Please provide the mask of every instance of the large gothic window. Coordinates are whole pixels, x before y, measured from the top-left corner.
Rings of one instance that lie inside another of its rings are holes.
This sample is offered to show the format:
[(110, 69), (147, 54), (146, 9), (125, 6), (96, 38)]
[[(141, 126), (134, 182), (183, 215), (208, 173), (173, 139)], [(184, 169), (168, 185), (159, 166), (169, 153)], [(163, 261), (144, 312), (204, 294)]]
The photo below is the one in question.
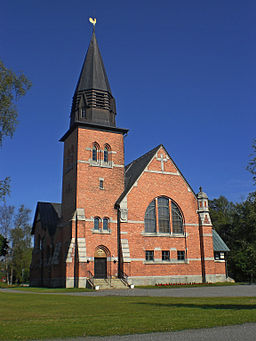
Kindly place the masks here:
[(163, 197), (158, 197), (153, 200), (149, 205), (146, 210), (144, 222), (145, 222), (145, 233), (164, 233), (183, 234), (184, 229), (183, 228), (183, 217), (181, 212), (179, 208), (176, 203), (169, 198), (161, 196)]
[(169, 199), (164, 197), (160, 197), (157, 199), (158, 207), (158, 222), (159, 232), (162, 233), (170, 233), (170, 223), (169, 204)]
[(173, 233), (183, 233), (183, 219), (180, 211), (176, 204), (173, 202), (171, 202), (172, 218), (172, 223)]
[(153, 200), (149, 205), (146, 211), (145, 218), (145, 232), (153, 233), (156, 232), (156, 213), (155, 204), (155, 200)]

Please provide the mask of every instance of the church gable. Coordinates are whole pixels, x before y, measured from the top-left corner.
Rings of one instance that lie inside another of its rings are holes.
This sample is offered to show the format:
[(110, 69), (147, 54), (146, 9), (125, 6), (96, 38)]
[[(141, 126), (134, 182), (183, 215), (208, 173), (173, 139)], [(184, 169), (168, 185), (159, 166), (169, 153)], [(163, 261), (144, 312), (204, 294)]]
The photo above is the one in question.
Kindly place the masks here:
[[(195, 195), (192, 189), (174, 162), (162, 144), (158, 146), (126, 166), (125, 175), (125, 190), (119, 198), (116, 203), (117, 205), (123, 202), (132, 189), (140, 184), (140, 180), (143, 174), (167, 175), (166, 179), (162, 177), (160, 181), (162, 185), (165, 181), (169, 183), (170, 181), (170, 176), (173, 176), (179, 178), (179, 183), (187, 192), (191, 192)], [(151, 181), (155, 182), (156, 178), (152, 177)]]
[(176, 167), (170, 158), (164, 147), (163, 146), (158, 149), (158, 150), (151, 161), (148, 165), (146, 169), (146, 171), (154, 172), (158, 173), (159, 172), (164, 174), (165, 173), (170, 173), (174, 175), (179, 175), (179, 173)]

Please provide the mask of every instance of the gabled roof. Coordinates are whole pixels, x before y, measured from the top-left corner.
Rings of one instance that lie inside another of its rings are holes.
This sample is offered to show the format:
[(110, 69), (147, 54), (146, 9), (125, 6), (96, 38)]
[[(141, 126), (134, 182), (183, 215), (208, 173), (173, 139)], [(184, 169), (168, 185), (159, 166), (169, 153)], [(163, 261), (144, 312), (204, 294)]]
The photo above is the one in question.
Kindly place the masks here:
[[(159, 149), (162, 147), (164, 148), (168, 156), (175, 166), (183, 178), (190, 188), (191, 188), (187, 181), (178, 168), (162, 144), (161, 144), (156, 147), (132, 162), (125, 167), (125, 189), (123, 193), (121, 195), (116, 202), (115, 206), (118, 206), (130, 190), (134, 184), (138, 179), (151, 160)], [(195, 194), (192, 189), (191, 189), (194, 195), (196, 195)]]
[(222, 239), (217, 232), (213, 229), (212, 228), (213, 245), (213, 247), (214, 251), (221, 252), (226, 252), (230, 251), (230, 250)]
[(46, 230), (47, 229), (50, 235), (54, 235), (58, 223), (61, 216), (61, 204), (59, 203), (39, 202), (38, 201), (36, 211), (31, 234), (35, 234), (35, 227), (37, 220), (38, 215), (39, 215), (42, 228)]
[(111, 95), (111, 90), (100, 52), (96, 38), (94, 30), (92, 36), (87, 52), (76, 88), (76, 92), (81, 91), (92, 89), (95, 89), (109, 92)]

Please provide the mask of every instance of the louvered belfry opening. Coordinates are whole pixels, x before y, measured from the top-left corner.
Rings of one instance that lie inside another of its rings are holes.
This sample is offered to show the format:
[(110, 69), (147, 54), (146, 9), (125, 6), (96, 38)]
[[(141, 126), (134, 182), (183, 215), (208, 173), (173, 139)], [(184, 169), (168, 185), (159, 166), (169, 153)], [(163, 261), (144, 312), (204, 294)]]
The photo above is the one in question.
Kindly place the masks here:
[(99, 49), (94, 30), (91, 39), (79, 78), (73, 99), (71, 114), (70, 126), (76, 123), (87, 123), (112, 127), (116, 127), (115, 119), (116, 113), (115, 99), (112, 95), (108, 79)]
[(99, 90), (91, 89), (90, 90), (86, 90), (85, 93), (87, 101), (87, 106), (90, 107), (98, 108), (103, 109), (110, 111), (111, 109), (111, 96), (108, 92)]

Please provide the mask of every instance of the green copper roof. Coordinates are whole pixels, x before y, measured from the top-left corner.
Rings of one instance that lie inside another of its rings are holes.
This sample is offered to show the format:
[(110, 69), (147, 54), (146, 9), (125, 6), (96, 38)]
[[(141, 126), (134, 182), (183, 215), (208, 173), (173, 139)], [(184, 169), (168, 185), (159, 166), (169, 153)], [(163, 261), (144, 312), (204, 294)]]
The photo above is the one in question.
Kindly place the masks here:
[(212, 228), (213, 243), (213, 247), (214, 251), (221, 252), (226, 252), (230, 251), (230, 250), (222, 239), (217, 232), (213, 229)]

